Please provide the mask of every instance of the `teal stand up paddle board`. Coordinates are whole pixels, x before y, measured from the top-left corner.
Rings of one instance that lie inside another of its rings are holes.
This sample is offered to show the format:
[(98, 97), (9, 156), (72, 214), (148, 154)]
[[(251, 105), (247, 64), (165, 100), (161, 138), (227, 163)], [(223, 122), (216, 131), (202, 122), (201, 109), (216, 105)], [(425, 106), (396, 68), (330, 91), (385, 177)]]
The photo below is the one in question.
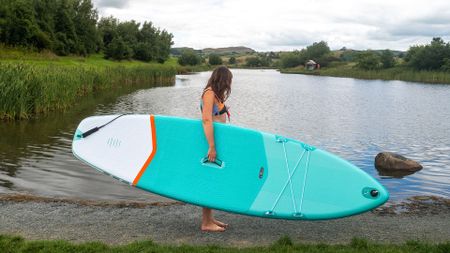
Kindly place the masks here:
[(271, 218), (310, 220), (339, 218), (364, 212), (380, 206), (388, 200), (389, 194), (381, 184), (362, 170), (347, 161), (325, 151), (302, 142), (281, 136), (227, 124), (214, 123), (215, 141), (218, 158), (213, 164), (205, 158), (208, 146), (200, 120), (156, 115), (111, 115), (88, 117), (80, 123), (75, 133), (72, 146), (73, 154), (79, 159), (93, 167), (122, 181), (141, 189), (170, 198), (200, 206), (248, 215)]

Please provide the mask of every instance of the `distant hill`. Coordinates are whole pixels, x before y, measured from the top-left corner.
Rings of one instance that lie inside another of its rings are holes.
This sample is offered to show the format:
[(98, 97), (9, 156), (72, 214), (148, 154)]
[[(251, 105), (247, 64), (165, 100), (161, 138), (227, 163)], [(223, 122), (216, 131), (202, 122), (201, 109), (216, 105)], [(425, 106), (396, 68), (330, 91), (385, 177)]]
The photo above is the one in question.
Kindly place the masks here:
[(184, 50), (187, 50), (194, 51), (199, 54), (203, 53), (202, 52), (202, 50), (195, 50), (194, 48), (184, 47), (179, 47), (175, 48), (171, 48), (170, 50), (170, 53), (173, 55), (181, 55)]
[(183, 47), (171, 48), (171, 54), (174, 55), (181, 55), (181, 53), (185, 50), (192, 50), (200, 54), (213, 54), (211, 53), (220, 54), (232, 54), (253, 53), (257, 51), (247, 47), (240, 46), (238, 47), (234, 47), (214, 48), (206, 48), (201, 50), (197, 50), (193, 48), (185, 47)]
[[(207, 55), (214, 53), (215, 54), (224, 55), (237, 54), (256, 53), (256, 51), (251, 48), (242, 46), (235, 47), (211, 48), (200, 49), (196, 49), (188, 47), (183, 47), (171, 48), (171, 55), (181, 55), (184, 50), (189, 50), (194, 51), (198, 54)], [(367, 50), (361, 50), (349, 49), (344, 47), (344, 48), (337, 50), (332, 50), (332, 54), (337, 57), (339, 57), (342, 55), (353, 55)], [(390, 50), (395, 56), (400, 57), (407, 53), (406, 52), (397, 50)], [(385, 50), (376, 49), (378, 50), (370, 50), (379, 54), (380, 54)], [(281, 53), (290, 52), (292, 51), (270, 51), (270, 52)], [(270, 53), (268, 52), (258, 52), (261, 53)]]
[(209, 54), (213, 53), (220, 54), (225, 54), (238, 53), (236, 54), (245, 53), (252, 53), (257, 52), (251, 48), (240, 46), (236, 47), (232, 47), (216, 48), (206, 48), (202, 50), (204, 54)]

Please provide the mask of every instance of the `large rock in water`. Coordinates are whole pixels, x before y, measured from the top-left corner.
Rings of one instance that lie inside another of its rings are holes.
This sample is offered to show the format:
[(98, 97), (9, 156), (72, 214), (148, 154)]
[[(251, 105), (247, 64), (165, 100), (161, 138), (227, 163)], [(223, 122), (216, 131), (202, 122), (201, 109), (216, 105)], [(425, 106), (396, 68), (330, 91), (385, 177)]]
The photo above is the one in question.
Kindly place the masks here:
[(380, 171), (386, 172), (391, 171), (403, 171), (409, 174), (411, 174), (424, 168), (417, 162), (395, 153), (387, 152), (383, 152), (378, 154), (375, 158), (375, 167)]

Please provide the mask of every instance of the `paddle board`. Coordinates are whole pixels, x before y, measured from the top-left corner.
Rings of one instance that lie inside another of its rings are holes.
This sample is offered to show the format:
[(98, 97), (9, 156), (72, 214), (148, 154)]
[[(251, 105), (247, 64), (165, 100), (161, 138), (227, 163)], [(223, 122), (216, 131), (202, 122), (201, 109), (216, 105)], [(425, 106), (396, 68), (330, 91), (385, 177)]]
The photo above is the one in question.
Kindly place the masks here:
[(270, 218), (311, 220), (339, 218), (365, 212), (385, 203), (389, 196), (387, 190), (378, 182), (362, 170), (345, 160), (325, 151), (302, 142), (281, 136), (223, 123), (214, 123), (215, 142), (218, 158), (214, 164), (205, 159), (208, 147), (202, 126), (201, 120), (155, 115), (109, 115), (88, 117), (81, 122), (76, 130), (72, 145), (73, 154), (79, 159), (100, 171), (138, 188), (170, 198), (196, 205), (242, 214)]

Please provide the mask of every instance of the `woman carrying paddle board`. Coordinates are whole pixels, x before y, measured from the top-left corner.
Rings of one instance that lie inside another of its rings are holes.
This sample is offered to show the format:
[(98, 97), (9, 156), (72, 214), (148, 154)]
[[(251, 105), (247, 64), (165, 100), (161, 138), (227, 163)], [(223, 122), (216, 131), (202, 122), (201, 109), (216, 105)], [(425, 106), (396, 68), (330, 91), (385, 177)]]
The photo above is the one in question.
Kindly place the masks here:
[[(226, 123), (226, 119), (229, 114), (228, 110), (224, 103), (229, 96), (231, 91), (232, 75), (231, 71), (226, 66), (219, 66), (214, 70), (205, 87), (202, 94), (200, 106), (202, 113), (202, 123), (204, 131), (209, 147), (207, 154), (207, 157), (210, 162), (215, 162), (217, 155), (215, 146), (213, 122), (219, 122)], [(213, 216), (212, 209), (208, 208), (203, 208), (201, 229), (202, 231), (219, 232), (225, 231), (225, 230), (228, 225), (215, 219)]]

